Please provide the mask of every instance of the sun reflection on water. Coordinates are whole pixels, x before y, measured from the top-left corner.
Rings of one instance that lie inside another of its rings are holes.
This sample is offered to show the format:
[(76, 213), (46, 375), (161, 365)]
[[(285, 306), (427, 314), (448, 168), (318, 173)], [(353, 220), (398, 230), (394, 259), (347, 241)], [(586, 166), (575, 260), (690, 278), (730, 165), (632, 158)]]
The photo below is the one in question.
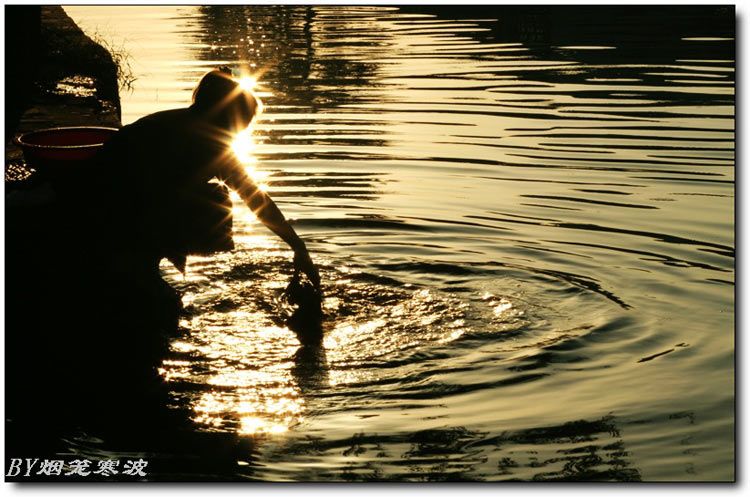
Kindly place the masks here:
[(351, 267), (322, 259), (318, 259), (327, 285), (323, 307), (326, 312), (324, 341), (319, 351), (307, 355), (296, 334), (279, 320), (279, 309), (273, 307), (274, 300), (289, 282), (291, 254), (273, 236), (244, 227), (235, 237), (238, 251), (195, 260), (200, 262), (194, 270), (201, 278), (186, 281), (182, 300), (192, 308), (180, 323), (188, 333), (171, 343), (174, 356), (163, 362), (161, 372), (166, 381), (185, 384), (190, 402), (196, 423), (205, 430), (233, 432), (245, 436), (274, 436), (293, 430), (320, 407), (320, 399), (313, 394), (318, 388), (345, 389), (377, 382), (384, 372), (376, 364), (396, 363), (426, 347), (441, 346), (470, 334), (476, 320), (497, 322), (498, 332), (524, 325), (515, 318), (521, 312), (515, 299), (489, 294), (476, 294), (474, 308), (481, 306), (483, 316), (472, 316), (472, 307), (467, 300), (410, 284), (395, 285)]
[(281, 423), (272, 423), (265, 419), (253, 416), (248, 416), (240, 418), (240, 426), (239, 433), (248, 435), (266, 433), (276, 434), (288, 431), (288, 425)]
[[(246, 435), (283, 433), (303, 419), (304, 401), (293, 377), (290, 372), (293, 363), (283, 360), (291, 356), (298, 346), (292, 332), (284, 328), (267, 326), (251, 330), (246, 329), (259, 317), (243, 312), (232, 312), (221, 315), (221, 319), (236, 323), (233, 331), (226, 321), (220, 325), (204, 326), (199, 334), (205, 335), (208, 350), (204, 350), (205, 357), (213, 357), (211, 372), (202, 382), (213, 389), (202, 393), (194, 406), (196, 422), (208, 429), (228, 429)], [(220, 317), (215, 315), (214, 320)]]

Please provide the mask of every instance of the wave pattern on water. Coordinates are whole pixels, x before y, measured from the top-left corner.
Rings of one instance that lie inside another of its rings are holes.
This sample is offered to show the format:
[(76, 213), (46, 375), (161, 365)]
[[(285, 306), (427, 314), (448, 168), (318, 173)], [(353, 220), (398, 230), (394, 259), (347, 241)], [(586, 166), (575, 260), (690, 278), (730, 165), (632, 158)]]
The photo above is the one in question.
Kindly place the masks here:
[[(290, 255), (237, 203), (235, 210), (236, 252), (191, 260), (185, 280), (165, 265), (165, 274), (183, 293), (189, 312), (162, 368), (176, 400), (191, 406), (196, 431), (255, 438), (257, 452), (237, 468), (216, 471), (239, 478), (283, 480), (374, 480), (587, 479), (635, 480), (732, 479), (732, 404), (734, 289), (734, 19), (726, 7), (478, 7), (206, 6), (165, 8), (121, 7), (117, 26), (142, 65), (135, 91), (122, 100), (126, 123), (155, 110), (186, 104), (196, 78), (219, 63), (258, 72), (265, 112), (255, 129), (255, 174), (295, 224), (320, 263), (325, 287), (326, 335), (322, 348), (302, 347), (280, 316), (276, 299), (290, 278)], [(112, 11), (84, 6), (66, 8), (85, 27), (102, 25)]]

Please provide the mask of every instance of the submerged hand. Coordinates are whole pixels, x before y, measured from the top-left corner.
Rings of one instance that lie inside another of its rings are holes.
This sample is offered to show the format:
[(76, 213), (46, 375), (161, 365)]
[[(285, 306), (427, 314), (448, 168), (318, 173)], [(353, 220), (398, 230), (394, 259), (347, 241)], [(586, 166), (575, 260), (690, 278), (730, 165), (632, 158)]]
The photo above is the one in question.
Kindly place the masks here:
[(317, 269), (312, 261), (308, 252), (305, 250), (301, 251), (295, 252), (294, 259), (294, 266), (296, 271), (301, 271), (306, 275), (317, 290), (320, 290), (320, 277)]

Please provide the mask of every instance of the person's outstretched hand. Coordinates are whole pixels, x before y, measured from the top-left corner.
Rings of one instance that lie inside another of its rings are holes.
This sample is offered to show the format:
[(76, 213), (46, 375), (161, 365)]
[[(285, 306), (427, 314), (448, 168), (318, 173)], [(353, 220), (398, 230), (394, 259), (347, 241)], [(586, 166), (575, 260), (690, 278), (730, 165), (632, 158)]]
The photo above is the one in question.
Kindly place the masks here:
[(317, 269), (312, 261), (308, 251), (303, 251), (295, 252), (294, 259), (294, 264), (295, 270), (303, 272), (309, 279), (311, 283), (315, 286), (316, 290), (320, 290), (320, 277)]

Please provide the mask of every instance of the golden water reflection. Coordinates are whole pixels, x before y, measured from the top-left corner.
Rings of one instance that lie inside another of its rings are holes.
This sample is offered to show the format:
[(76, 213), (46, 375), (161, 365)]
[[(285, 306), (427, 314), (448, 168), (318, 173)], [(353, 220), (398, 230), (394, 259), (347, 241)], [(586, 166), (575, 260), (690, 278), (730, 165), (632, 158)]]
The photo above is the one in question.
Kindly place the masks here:
[[(182, 381), (203, 385), (192, 402), (196, 422), (207, 430), (232, 431), (240, 434), (266, 436), (283, 433), (302, 423), (310, 413), (305, 397), (310, 388), (349, 388), (378, 380), (383, 372), (367, 365), (393, 359), (432, 344), (440, 346), (456, 340), (471, 331), (469, 302), (442, 293), (408, 284), (393, 286), (372, 281), (370, 276), (350, 267), (321, 259), (321, 267), (327, 286), (323, 308), (326, 314), (324, 340), (314, 364), (305, 358), (297, 336), (287, 327), (274, 322), (276, 311), (262, 305), (275, 299), (288, 282), (288, 276), (277, 269), (290, 259), (276, 241), (267, 236), (243, 230), (237, 238), (239, 252), (211, 258), (196, 258), (195, 266), (188, 270), (194, 289), (184, 292), (183, 303), (200, 310), (180, 323), (190, 331), (186, 337), (172, 342), (172, 350), (192, 359), (172, 358), (163, 362), (162, 374), (167, 381)], [(487, 320), (495, 319), (500, 330), (511, 326), (520, 309), (510, 298), (488, 294), (477, 296)], [(224, 274), (223, 283), (217, 281), (217, 271)]]
[[(295, 429), (318, 410), (318, 405), (309, 403), (319, 389), (351, 389), (379, 383), (393, 367), (381, 368), (378, 364), (399, 363), (413, 353), (435, 347), (444, 347), (475, 332), (478, 327), (503, 334), (523, 328), (529, 331), (528, 337), (515, 336), (505, 347), (510, 351), (532, 348), (555, 339), (561, 332), (555, 328), (533, 332), (527, 313), (533, 309), (513, 295), (478, 291), (471, 299), (412, 284), (384, 281), (355, 267), (320, 256), (317, 261), (326, 285), (323, 306), (325, 336), (321, 347), (302, 347), (296, 334), (280, 320), (279, 295), (289, 282), (291, 253), (276, 238), (243, 224), (234, 238), (238, 248), (234, 252), (208, 257), (192, 257), (183, 284), (183, 302), (190, 314), (179, 323), (187, 332), (170, 344), (174, 355), (163, 362), (161, 372), (166, 381), (187, 384), (195, 422), (209, 431), (228, 431), (251, 436), (274, 436)], [(175, 270), (165, 264), (165, 274)]]
[[(242, 305), (246, 294), (274, 292), (283, 283), (283, 276), (278, 275), (270, 280), (239, 277), (220, 285), (212, 275), (216, 272), (238, 272), (231, 253), (211, 258), (192, 258), (187, 274), (192, 276), (183, 280), (183, 302), (190, 315), (180, 320), (186, 334), (171, 343), (171, 349), (176, 356), (164, 361), (160, 371), (165, 380), (199, 386), (190, 401), (195, 414), (194, 421), (206, 430), (231, 431), (248, 435), (279, 434), (302, 421), (304, 401), (296, 381), (291, 372), (293, 364), (290, 360), (299, 346), (296, 336), (288, 329), (275, 324), (268, 313), (255, 308), (252, 299), (248, 299), (249, 305)], [(256, 257), (279, 257), (274, 244), (264, 236), (250, 235), (243, 229), (244, 236), (237, 239), (239, 244), (250, 243), (257, 248)], [(163, 266), (165, 273), (172, 270)]]
[[(201, 329), (196, 329), (191, 340), (203, 342), (202, 346), (194, 347), (191, 351), (200, 350), (200, 354), (208, 361), (209, 373), (202, 377), (192, 374), (190, 378), (212, 389), (201, 394), (194, 404), (195, 422), (207, 429), (228, 430), (248, 435), (282, 433), (301, 421), (304, 410), (304, 401), (296, 382), (291, 373), (293, 363), (284, 359), (292, 356), (299, 346), (294, 335), (289, 329), (273, 326), (253, 327), (262, 317), (249, 312), (236, 311), (214, 315), (205, 319), (191, 320), (190, 325), (197, 326), (201, 322)], [(165, 361), (164, 366), (166, 380), (186, 379), (178, 370), (187, 364), (181, 361)], [(177, 341), (172, 345), (175, 350), (187, 350), (183, 342)], [(206, 321), (215, 321), (212, 326)]]
[[(318, 364), (302, 357), (300, 343), (293, 331), (274, 322), (274, 311), (261, 306), (275, 298), (288, 282), (288, 275), (273, 270), (290, 258), (286, 252), (278, 250), (278, 243), (268, 237), (243, 230), (236, 239), (239, 252), (217, 256), (191, 259), (182, 302), (193, 312), (180, 323), (188, 332), (170, 345), (176, 356), (163, 361), (161, 373), (165, 380), (201, 386), (191, 401), (195, 422), (207, 430), (232, 431), (245, 435), (265, 436), (283, 433), (303, 422), (306, 416), (305, 388), (312, 382), (326, 388), (373, 380), (379, 374), (370, 368), (360, 366), (379, 357), (387, 357), (431, 342), (436, 343), (461, 337), (464, 327), (461, 302), (448, 300), (432, 292), (407, 285), (399, 290), (360, 280), (358, 272), (349, 268), (323, 269), (330, 284), (324, 304), (326, 315), (326, 337), (318, 356), (323, 358)], [(219, 282), (216, 273), (236, 273), (235, 277)], [(373, 299), (391, 304), (373, 307)], [(254, 277), (254, 271), (264, 274), (263, 278)], [(331, 267), (323, 260), (321, 267)], [(165, 273), (173, 270), (164, 265)]]

